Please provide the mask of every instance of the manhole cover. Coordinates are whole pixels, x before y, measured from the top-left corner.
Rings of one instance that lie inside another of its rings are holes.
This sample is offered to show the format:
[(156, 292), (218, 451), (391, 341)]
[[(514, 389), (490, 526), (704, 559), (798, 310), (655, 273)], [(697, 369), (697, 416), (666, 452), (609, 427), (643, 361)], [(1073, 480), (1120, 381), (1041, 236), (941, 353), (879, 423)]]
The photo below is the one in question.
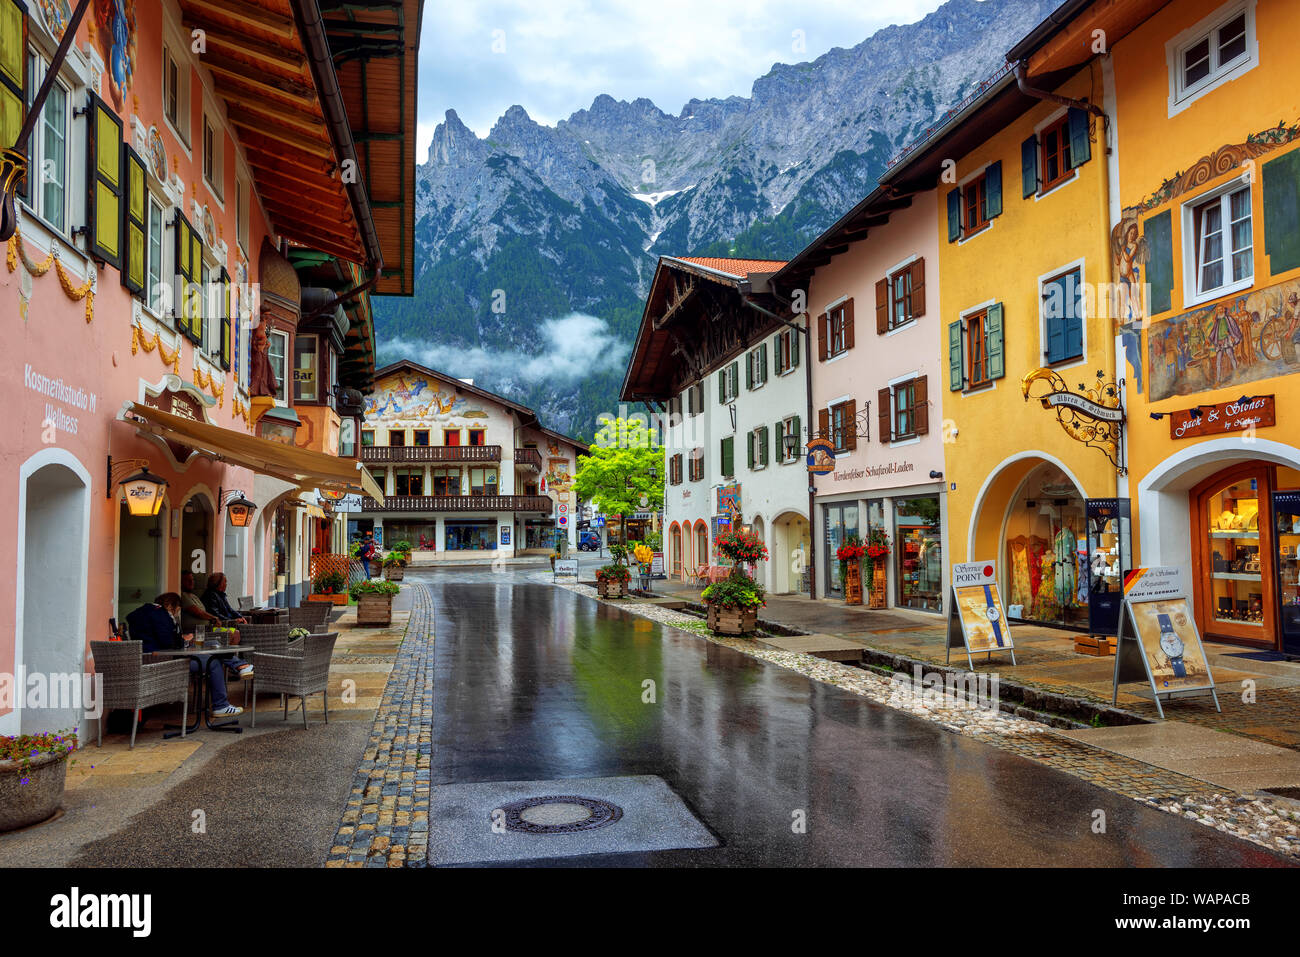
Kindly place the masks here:
[[(579, 796), (566, 795), (534, 797), (504, 805), (498, 810), (504, 814), (504, 827), (510, 831), (540, 834), (558, 834), (597, 829), (617, 822), (623, 816), (622, 808), (607, 801)], [(495, 811), (491, 818), (497, 819)]]

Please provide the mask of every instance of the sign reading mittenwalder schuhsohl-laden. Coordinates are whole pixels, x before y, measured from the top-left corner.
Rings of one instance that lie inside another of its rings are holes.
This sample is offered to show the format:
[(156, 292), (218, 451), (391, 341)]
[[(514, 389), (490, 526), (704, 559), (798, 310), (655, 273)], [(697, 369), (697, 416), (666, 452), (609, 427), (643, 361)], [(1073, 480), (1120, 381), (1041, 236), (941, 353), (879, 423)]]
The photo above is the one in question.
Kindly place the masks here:
[(970, 661), (970, 654), (1009, 651), (1014, 664), (1014, 647), (998, 587), (995, 562), (955, 563), (952, 567), (953, 604), (949, 622), (948, 652), (958, 645), (958, 635)]

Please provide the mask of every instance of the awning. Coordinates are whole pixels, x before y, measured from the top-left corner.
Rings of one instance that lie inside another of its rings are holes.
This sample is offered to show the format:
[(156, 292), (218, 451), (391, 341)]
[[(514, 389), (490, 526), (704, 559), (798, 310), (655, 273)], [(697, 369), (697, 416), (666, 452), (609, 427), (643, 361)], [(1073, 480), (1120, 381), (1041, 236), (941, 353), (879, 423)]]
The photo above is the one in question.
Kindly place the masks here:
[(162, 411), (139, 403), (132, 403), (126, 413), (140, 430), (194, 449), (215, 460), (244, 467), (294, 483), (300, 487), (363, 493), (382, 502), (385, 495), (359, 461), (337, 457), (272, 441), (252, 435), (223, 428)]

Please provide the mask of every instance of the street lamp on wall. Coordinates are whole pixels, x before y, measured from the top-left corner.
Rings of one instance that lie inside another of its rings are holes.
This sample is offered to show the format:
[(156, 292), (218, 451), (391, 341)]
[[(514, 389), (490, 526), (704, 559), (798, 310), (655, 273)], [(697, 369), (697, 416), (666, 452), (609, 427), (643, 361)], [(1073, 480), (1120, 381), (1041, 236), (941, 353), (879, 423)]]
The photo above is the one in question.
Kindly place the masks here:
[(120, 483), (130, 515), (134, 517), (153, 517), (158, 515), (163, 501), (163, 492), (168, 483), (163, 479), (150, 473), (146, 464), (138, 473), (122, 479)]
[(246, 499), (243, 492), (239, 490), (233, 490), (227, 495), (220, 491), (218, 497), (218, 510), (220, 510), (223, 498), (225, 507), (228, 513), (230, 524), (234, 527), (246, 527), (251, 524), (253, 512), (257, 509), (257, 505)]
[(783, 436), (783, 447), (785, 458), (790, 459), (796, 455), (798, 449), (800, 436), (791, 431)]

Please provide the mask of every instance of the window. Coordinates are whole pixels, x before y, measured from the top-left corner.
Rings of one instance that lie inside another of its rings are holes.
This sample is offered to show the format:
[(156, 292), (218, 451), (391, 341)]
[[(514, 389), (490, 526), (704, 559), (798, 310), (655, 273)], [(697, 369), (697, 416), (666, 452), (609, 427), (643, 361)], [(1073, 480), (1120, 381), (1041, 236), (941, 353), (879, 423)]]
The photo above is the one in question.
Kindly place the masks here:
[(394, 495), (423, 496), (423, 469), (398, 468), (394, 470)]
[(1239, 184), (1239, 180), (1206, 199), (1201, 199), (1184, 207), (1185, 247), (1190, 238), (1191, 248), (1187, 253), (1193, 281), (1190, 285), (1190, 300), (1197, 301), (1216, 297), (1231, 291), (1251, 285), (1253, 281), (1253, 240), (1251, 186)]
[(720, 453), (721, 471), (724, 478), (733, 478), (735, 473), (734, 464), (734, 436), (729, 436), (722, 439), (720, 443)]
[(480, 447), (485, 445), (485, 430), (481, 429), (468, 429), (468, 444), (471, 446)]
[(388, 432), (388, 443), (389, 447), (405, 447), (406, 443), (406, 432), (403, 428), (402, 430), (391, 429)]
[(845, 352), (849, 347), (849, 310), (846, 303), (827, 311), (825, 321), (826, 356), (830, 358)]
[(461, 429), (444, 429), (443, 436), (443, 445), (449, 447), (460, 447)]
[(947, 199), (948, 231), (948, 242), (964, 240), (985, 229), (1002, 212), (1001, 165), (999, 161), (990, 164), (964, 184), (949, 191)]
[(373, 429), (362, 429), (362, 447), (373, 447), (375, 433)]
[[(802, 434), (800, 418), (796, 416), (791, 416), (777, 422), (776, 435), (778, 461), (784, 464), (797, 461), (802, 451), (801, 444)], [(786, 436), (794, 436), (795, 440), (793, 452), (787, 453), (785, 447), (785, 440)]]
[(1044, 357), (1049, 365), (1081, 358), (1084, 353), (1083, 341), (1085, 304), (1081, 269), (1074, 269), (1043, 282), (1041, 293), (1043, 308), (1044, 336)]
[(704, 565), (709, 563), (709, 543), (707, 526), (703, 524), (697, 524), (695, 531), (695, 561), (697, 565)]
[(701, 446), (692, 450), (689, 459), (689, 480), (694, 482), (703, 480), (704, 474), (704, 450)]
[(369, 467), (366, 470), (377, 486), (387, 494), (387, 470), (377, 472)]
[(164, 313), (169, 299), (169, 287), (163, 283), (163, 257), (165, 246), (163, 239), (165, 218), (162, 205), (150, 195), (147, 227), (148, 231), (148, 262), (145, 304), (153, 312), (160, 315)]
[(892, 392), (893, 424), (892, 435), (894, 440), (913, 437), (916, 433), (913, 411), (914, 404), (915, 380), (893, 385)]
[(875, 286), (877, 333), (882, 334), (910, 323), (925, 313), (924, 270), (924, 259), (918, 259), (896, 270), (877, 282)]
[(855, 446), (856, 432), (856, 413), (852, 402), (836, 404), (830, 408), (830, 437), (837, 452), (849, 450), (851, 440)]
[(1006, 374), (1003, 350), (1003, 304), (996, 303), (984, 308), (971, 311), (960, 319), (949, 324), (948, 330), (950, 391), (970, 390), (984, 387)]
[(222, 135), (206, 114), (203, 118), (203, 169), (204, 179), (218, 200), (222, 200), (224, 195), (224, 185), (222, 164), (224, 149), (224, 139)]
[(433, 468), (432, 473), (432, 493), (436, 496), (458, 496), (462, 493), (461, 468)]
[(286, 401), (286, 356), (288, 348), (288, 335), (282, 332), (274, 331), (268, 331), (268, 355), (277, 383), (277, 388), (275, 399), (282, 402)]
[(703, 411), (704, 405), (704, 386), (702, 382), (698, 382), (687, 390), (688, 413), (691, 415), (698, 415)]
[(429, 430), (425, 429), (426, 430), (413, 430), (413, 444), (416, 446), (429, 446)]
[[(61, 80), (57, 80), (51, 89), (29, 142), (30, 158), (25, 188), (27, 203), (32, 210), (58, 232), (67, 235), (69, 231), (68, 186), (68, 149), (70, 129), (69, 92)], [(30, 105), (48, 70), (48, 62), (35, 52), (29, 52), (27, 60), (28, 76), (28, 101)]]
[(469, 470), (470, 480), (470, 494), (474, 496), (497, 495), (498, 473), (496, 467), (490, 468), (474, 468)]
[(680, 452), (669, 458), (669, 482), (673, 485), (678, 485), (682, 483), (682, 472), (683, 456)]
[(446, 520), (444, 524), (445, 534), (445, 547), (446, 551), (467, 550), (495, 550), (497, 546), (497, 526), (495, 522), (478, 522)]
[(963, 188), (963, 230), (965, 235), (969, 235), (981, 229), (989, 223), (989, 219), (986, 214), (987, 194), (987, 183), (986, 176), (982, 175)]
[(245, 179), (236, 175), (236, 231), (237, 241), (240, 249), (247, 253), (249, 245), (250, 193), (249, 185)]
[(1053, 123), (1041, 132), (1041, 160), (1042, 180), (1041, 191), (1045, 192), (1066, 180), (1073, 169), (1070, 160), (1070, 148), (1068, 126), (1068, 116), (1062, 116), (1059, 120)]
[(768, 426), (762, 426), (747, 433), (748, 457), (748, 465), (751, 470), (761, 469), (769, 465), (770, 447), (769, 439), (770, 433)]
[(757, 348), (750, 351), (746, 356), (746, 372), (747, 388), (751, 390), (761, 387), (767, 381), (767, 345), (765, 341)]
[(738, 394), (738, 362), (734, 362), (718, 372), (719, 392), (719, 400), (721, 404), (726, 404), (734, 400)]
[(163, 71), (162, 69), (164, 115), (173, 132), (188, 149), (190, 143), (189, 102), (190, 77), (188, 65), (178, 60), (173, 54), (171, 46), (164, 44), (163, 51)]
[(320, 398), (318, 336), (300, 334), (294, 338), (294, 400), (304, 402), (318, 402)]
[(356, 419), (349, 417), (340, 419), (339, 432), (339, 457), (356, 457)]
[(779, 376), (791, 371), (798, 366), (801, 331), (788, 328), (776, 334), (773, 340), (773, 350), (776, 374)]
[(1254, 2), (1243, 4), (1233, 4), (1230, 9), (1207, 18), (1173, 39), (1167, 47), (1167, 56), (1170, 73), (1170, 115), (1180, 111), (1200, 96), (1254, 67), (1258, 61), (1258, 47), (1255, 33)]

